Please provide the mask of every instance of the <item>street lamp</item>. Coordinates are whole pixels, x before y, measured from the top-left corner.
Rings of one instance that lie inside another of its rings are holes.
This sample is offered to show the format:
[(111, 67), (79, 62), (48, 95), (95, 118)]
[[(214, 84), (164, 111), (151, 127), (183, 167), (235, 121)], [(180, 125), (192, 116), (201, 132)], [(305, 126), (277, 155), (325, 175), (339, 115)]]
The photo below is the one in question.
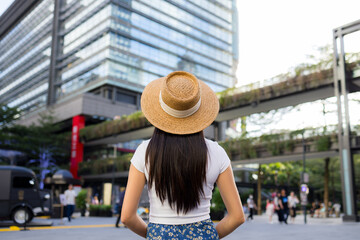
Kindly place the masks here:
[(306, 208), (307, 200), (308, 188), (306, 184), (305, 183), (305, 175), (306, 151), (306, 146), (304, 136), (304, 130), (302, 133), (303, 157), (303, 169), (301, 177), (301, 189), (300, 193), (301, 205), (303, 206), (304, 216), (304, 224), (308, 223), (307, 222), (306, 215)]

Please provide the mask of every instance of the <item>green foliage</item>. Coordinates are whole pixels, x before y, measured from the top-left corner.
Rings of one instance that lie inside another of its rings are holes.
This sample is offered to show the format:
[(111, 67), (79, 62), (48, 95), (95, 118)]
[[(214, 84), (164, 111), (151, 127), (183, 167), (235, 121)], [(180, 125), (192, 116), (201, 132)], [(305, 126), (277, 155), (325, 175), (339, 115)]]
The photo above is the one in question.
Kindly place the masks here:
[(219, 190), (218, 187), (216, 187), (213, 193), (211, 203), (212, 201), (211, 211), (216, 211), (214, 212), (223, 211), (225, 210), (225, 204), (224, 204)]
[[(51, 112), (47, 114), (41, 114), (38, 123), (30, 126), (23, 126), (16, 124), (15, 120), (20, 116), (20, 112), (15, 108), (11, 108), (4, 105), (0, 105), (0, 148), (2, 149), (19, 151), (26, 155), (28, 159), (32, 159), (36, 160), (45, 158), (45, 155), (59, 163), (68, 161), (69, 151), (70, 147), (69, 138), (67, 138), (65, 134), (61, 134), (56, 133), (60, 130), (60, 126), (55, 124), (55, 120)], [(37, 172), (43, 168), (33, 161), (33, 163), (28, 166)]]
[(119, 119), (108, 121), (103, 122), (95, 125), (88, 126), (80, 130), (80, 137), (82, 141), (89, 141), (110, 136), (122, 133), (141, 128), (147, 127), (151, 125), (147, 120), (141, 111), (138, 111), (128, 116), (124, 115)]
[(92, 204), (89, 206), (89, 210), (92, 211), (98, 211), (99, 210), (101, 205), (96, 205)]
[(0, 103), (0, 148), (2, 149), (13, 150), (17, 150), (21, 149), (21, 142), (20, 144), (22, 130), (26, 130), (26, 128), (19, 126), (15, 125), (13, 121), (17, 120), (20, 115), (20, 113), (16, 108), (12, 108)]
[(113, 171), (113, 167), (115, 172), (125, 171), (129, 170), (130, 165), (130, 161), (133, 155), (133, 153), (129, 153), (120, 156), (114, 159), (114, 158), (101, 159), (85, 162), (81, 162), (79, 165), (78, 175), (88, 175), (95, 174), (110, 173)]
[(14, 121), (20, 116), (20, 112), (18, 109), (9, 107), (6, 105), (0, 103), (0, 128), (2, 131), (12, 126)]
[(90, 216), (104, 216), (111, 217), (112, 215), (112, 210), (111, 212), (112, 206), (110, 205), (90, 205), (89, 208), (90, 212)]
[(284, 153), (285, 147), (284, 139), (284, 135), (282, 134), (269, 134), (267, 135), (263, 135), (260, 137), (260, 141), (266, 143), (266, 147), (269, 152), (274, 156), (280, 155), (280, 154)]
[(105, 212), (110, 211), (111, 211), (112, 207), (111, 205), (99, 205), (100, 207), (98, 208), (102, 211), (107, 211)]
[(258, 137), (250, 138), (242, 137), (224, 141), (219, 143), (227, 153), (230, 159), (239, 160), (256, 158), (272, 156), (277, 156), (286, 154), (298, 153), (302, 150), (302, 136), (304, 133), (305, 139), (305, 144), (311, 147), (309, 151), (326, 151), (331, 149), (333, 143), (337, 142), (337, 135), (333, 132), (323, 128), (310, 128), (308, 129), (302, 129), (290, 132), (284, 132), (273, 134), (265, 134)]
[(316, 142), (316, 147), (317, 151), (326, 151), (330, 149), (331, 147), (331, 140), (330, 136), (326, 135), (321, 136), (317, 137)]
[(233, 154), (239, 154), (241, 159), (257, 158), (257, 154), (256, 150), (254, 146), (253, 139), (247, 138), (242, 137), (242, 138), (235, 139), (224, 141), (219, 143), (224, 149), (227, 153), (230, 158)]
[(86, 209), (86, 203), (87, 191), (86, 189), (82, 189), (78, 194), (75, 200), (76, 202), (76, 207), (80, 209)]

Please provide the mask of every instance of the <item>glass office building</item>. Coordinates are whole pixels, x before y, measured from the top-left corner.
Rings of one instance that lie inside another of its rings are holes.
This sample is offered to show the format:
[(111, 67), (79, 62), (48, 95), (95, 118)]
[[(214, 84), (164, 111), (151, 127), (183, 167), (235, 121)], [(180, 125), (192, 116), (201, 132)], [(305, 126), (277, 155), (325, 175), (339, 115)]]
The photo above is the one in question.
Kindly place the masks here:
[[(185, 70), (193, 73), (200, 79), (206, 82), (217, 92), (236, 85), (235, 73), (237, 62), (237, 54), (236, 5), (235, 0), (112, 0), (71, 0), (39, 1), (31, 0), (31, 6), (19, 13), (19, 20), (15, 21), (6, 29), (0, 29), (0, 102), (22, 109), (25, 113), (42, 109), (47, 106), (60, 104), (84, 93), (90, 93), (117, 103), (121, 103), (137, 106), (135, 110), (139, 108), (139, 97), (145, 85), (155, 79), (176, 70)], [(6, 20), (1, 16), (0, 23)], [(13, 5), (22, 1), (16, 0)], [(114, 116), (103, 116), (110, 118)]]
[(54, 5), (52, 1), (44, 1), (40, 3), (9, 31), (0, 38), (0, 103), (5, 103), (12, 107), (18, 107), (25, 111), (30, 111), (39, 108), (44, 107), (46, 103), (48, 84), (51, 49), (51, 37)]

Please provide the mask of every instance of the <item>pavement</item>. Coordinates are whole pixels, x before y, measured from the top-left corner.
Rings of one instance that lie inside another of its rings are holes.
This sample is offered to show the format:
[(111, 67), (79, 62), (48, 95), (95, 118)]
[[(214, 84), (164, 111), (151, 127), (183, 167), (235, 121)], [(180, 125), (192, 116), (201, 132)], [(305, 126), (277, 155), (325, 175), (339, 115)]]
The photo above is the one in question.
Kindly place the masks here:
[[(354, 240), (360, 238), (360, 223), (345, 223), (339, 218), (329, 218), (325, 219), (317, 218), (308, 218), (306, 226), (302, 215), (297, 216), (295, 223), (286, 225), (278, 223), (274, 217), (274, 224), (268, 223), (267, 217), (263, 215), (261, 216), (254, 216), (254, 220), (246, 222), (224, 239), (229, 240), (250, 239), (283, 240), (302, 240), (306, 239), (327, 240)], [(77, 217), (70, 222), (65, 219), (49, 219), (53, 222), (52, 226), (42, 227), (35, 226), (29, 227), (30, 231), (20, 231), (15, 227), (11, 227), (13, 230), (8, 227), (0, 227), (0, 240), (43, 240), (47, 239), (56, 240), (64, 240), (79, 239), (83, 238), (87, 240), (112, 239), (131, 240), (143, 239), (122, 226), (118, 228), (113, 227), (117, 217)], [(35, 219), (38, 225), (42, 221), (50, 221), (45, 219)]]

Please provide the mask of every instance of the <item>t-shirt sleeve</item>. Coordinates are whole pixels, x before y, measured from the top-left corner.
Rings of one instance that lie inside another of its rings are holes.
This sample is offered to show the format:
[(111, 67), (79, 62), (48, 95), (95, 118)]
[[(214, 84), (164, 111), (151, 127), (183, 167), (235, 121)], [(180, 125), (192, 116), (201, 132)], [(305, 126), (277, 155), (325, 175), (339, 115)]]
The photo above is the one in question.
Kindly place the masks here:
[(131, 164), (139, 171), (143, 173), (145, 172), (145, 156), (147, 143), (146, 145), (145, 142), (142, 142), (138, 147), (135, 152), (131, 160)]
[(223, 148), (219, 145), (218, 146), (218, 151), (217, 151), (219, 156), (218, 157), (218, 158), (220, 162), (220, 173), (223, 173), (230, 165), (230, 160), (227, 154)]

